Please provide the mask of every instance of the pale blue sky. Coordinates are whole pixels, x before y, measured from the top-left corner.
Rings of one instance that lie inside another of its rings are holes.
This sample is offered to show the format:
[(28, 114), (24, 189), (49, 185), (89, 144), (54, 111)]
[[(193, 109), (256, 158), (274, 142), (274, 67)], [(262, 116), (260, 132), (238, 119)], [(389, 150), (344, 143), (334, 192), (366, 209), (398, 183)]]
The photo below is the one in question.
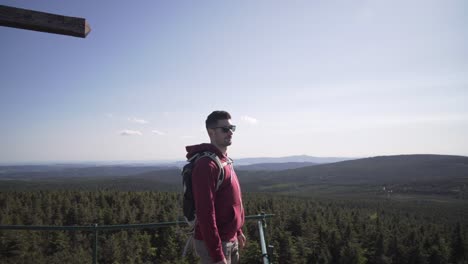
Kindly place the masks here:
[(229, 152), (233, 158), (267, 156), (273, 157), (295, 155), (363, 157), (367, 156), (424, 153), (468, 155), (468, 16), (468, 1), (453, 1), (217, 1), (10, 1), (0, 0), (0, 4), (84, 18), (90, 23), (92, 30), (86, 39), (10, 28), (0, 26), (0, 163), (51, 161), (91, 161), (184, 159), (184, 146), (209, 141), (203, 128), (206, 117), (212, 110), (223, 109), (230, 111), (238, 128)]

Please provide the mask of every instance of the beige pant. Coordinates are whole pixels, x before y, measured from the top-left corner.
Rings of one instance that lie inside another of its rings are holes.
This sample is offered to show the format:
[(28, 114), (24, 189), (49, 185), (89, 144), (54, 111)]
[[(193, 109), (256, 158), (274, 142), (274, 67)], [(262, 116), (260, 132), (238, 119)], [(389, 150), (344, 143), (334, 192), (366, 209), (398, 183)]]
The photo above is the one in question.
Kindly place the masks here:
[[(222, 242), (222, 246), (224, 254), (228, 264), (238, 264), (239, 262), (239, 257), (238, 242), (237, 240), (233, 242)], [(205, 245), (204, 241), (194, 239), (194, 244), (195, 250), (199, 256), (202, 264), (210, 264), (214, 263)]]

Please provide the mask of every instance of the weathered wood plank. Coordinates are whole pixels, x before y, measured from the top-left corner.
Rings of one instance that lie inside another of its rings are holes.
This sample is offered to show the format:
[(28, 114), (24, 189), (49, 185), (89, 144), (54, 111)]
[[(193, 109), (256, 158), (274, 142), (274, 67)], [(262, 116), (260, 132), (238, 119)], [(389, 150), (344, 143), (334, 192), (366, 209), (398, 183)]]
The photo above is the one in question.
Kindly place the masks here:
[(66, 35), (85, 38), (87, 36), (91, 29), (89, 25), (84, 18), (71, 17), (24, 9), (0, 5), (0, 26), (4, 26), (23, 29), (45, 32)]

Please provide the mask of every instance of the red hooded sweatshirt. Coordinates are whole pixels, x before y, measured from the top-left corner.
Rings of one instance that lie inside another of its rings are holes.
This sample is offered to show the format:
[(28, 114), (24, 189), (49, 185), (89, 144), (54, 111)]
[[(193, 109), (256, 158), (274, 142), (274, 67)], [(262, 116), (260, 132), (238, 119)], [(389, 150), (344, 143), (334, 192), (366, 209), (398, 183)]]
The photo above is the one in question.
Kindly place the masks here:
[[(195, 165), (192, 174), (192, 188), (194, 196), (197, 220), (195, 231), (195, 239), (203, 240), (214, 262), (220, 261), (225, 257), (222, 248), (222, 242), (231, 242), (236, 240), (238, 236), (242, 234), (242, 227), (244, 223), (244, 213), (239, 182), (234, 170), (232, 164), (224, 166), (225, 179), (216, 192), (216, 186), (218, 179), (219, 169), (217, 164), (210, 157), (205, 157), (198, 160)], [(204, 144), (189, 146), (186, 147), (188, 159), (197, 153), (208, 151), (217, 154), (222, 162), (227, 162), (228, 158), (222, 154), (220, 150), (212, 144), (204, 143)]]

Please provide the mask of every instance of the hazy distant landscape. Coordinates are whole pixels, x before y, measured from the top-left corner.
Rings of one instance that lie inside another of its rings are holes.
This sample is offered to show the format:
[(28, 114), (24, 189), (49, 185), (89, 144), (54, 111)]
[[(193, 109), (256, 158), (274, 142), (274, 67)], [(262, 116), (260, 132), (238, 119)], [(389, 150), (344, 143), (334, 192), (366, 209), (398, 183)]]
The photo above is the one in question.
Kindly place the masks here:
[[(281, 159), (276, 158), (244, 159), (234, 163), (244, 191), (253, 192), (272, 192), (291, 193), (303, 195), (328, 195), (381, 196), (389, 198), (400, 195), (429, 196), (433, 195), (450, 198), (463, 199), (468, 198), (468, 157), (441, 155), (395, 155), (331, 162), (334, 158), (328, 158), (327, 161), (305, 156), (288, 157)], [(180, 169), (184, 162), (175, 162), (162, 165), (100, 165), (88, 166), (84, 164), (17, 166), (0, 166), (0, 190), (24, 189), (90, 189), (110, 188), (122, 190), (133, 190), (172, 191), (180, 189)]]

